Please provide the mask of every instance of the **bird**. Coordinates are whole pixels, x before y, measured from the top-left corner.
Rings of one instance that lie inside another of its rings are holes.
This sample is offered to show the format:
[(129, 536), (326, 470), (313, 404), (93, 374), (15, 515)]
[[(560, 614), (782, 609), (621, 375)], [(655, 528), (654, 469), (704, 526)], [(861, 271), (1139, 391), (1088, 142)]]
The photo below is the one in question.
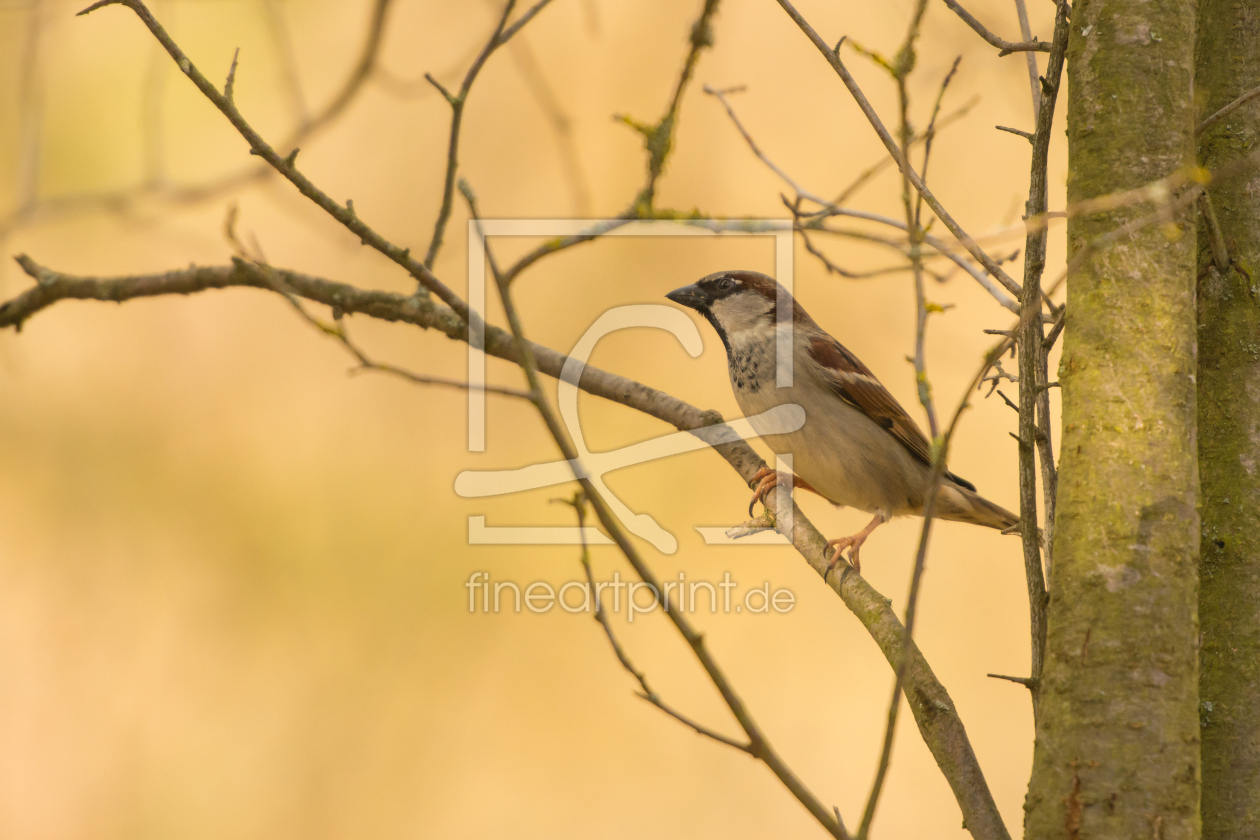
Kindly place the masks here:
[[(750, 510), (772, 488), (791, 479), (792, 484), (818, 494), (836, 506), (852, 507), (873, 514), (871, 522), (857, 533), (827, 542), (833, 569), (847, 547), (849, 563), (860, 573), (859, 550), (875, 529), (895, 516), (922, 515), (932, 473), (931, 446), (919, 427), (867, 366), (819, 325), (789, 293), (771, 277), (751, 270), (719, 271), (665, 295), (670, 301), (697, 311), (714, 327), (726, 350), (730, 380), (738, 406), (773, 452), (791, 455), (792, 477), (766, 467), (759, 470)], [(1006, 531), (1016, 526), (1020, 517), (979, 495), (974, 484), (945, 471), (932, 516)], [(793, 367), (792, 385), (777, 387), (776, 346), (780, 305), (789, 305)], [(787, 403), (801, 406), (805, 422), (796, 432), (776, 433), (755, 417)]]

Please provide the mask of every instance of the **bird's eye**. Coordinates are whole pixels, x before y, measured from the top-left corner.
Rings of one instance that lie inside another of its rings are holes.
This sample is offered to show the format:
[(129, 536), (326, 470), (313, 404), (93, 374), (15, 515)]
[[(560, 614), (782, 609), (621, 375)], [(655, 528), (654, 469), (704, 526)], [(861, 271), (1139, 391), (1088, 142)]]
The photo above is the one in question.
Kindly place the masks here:
[(723, 292), (731, 290), (735, 285), (733, 280), (728, 277), (722, 277), (716, 283), (716, 289)]

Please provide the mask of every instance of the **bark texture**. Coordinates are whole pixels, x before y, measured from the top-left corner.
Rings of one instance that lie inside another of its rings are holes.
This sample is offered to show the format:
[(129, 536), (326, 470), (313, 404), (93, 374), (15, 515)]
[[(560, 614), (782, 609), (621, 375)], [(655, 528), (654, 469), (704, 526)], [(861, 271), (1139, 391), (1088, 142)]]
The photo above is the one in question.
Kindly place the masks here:
[[(1071, 218), (1069, 225), (1068, 319), (1059, 377), (1063, 393), (1063, 439), (1047, 637), (1033, 775), (1026, 804), (1027, 838), (1151, 838), (1185, 840), (1199, 837), (1199, 766), (1197, 582), (1198, 545), (1196, 416), (1195, 245), (1192, 225), (1179, 232), (1170, 217), (1095, 248), (1097, 238), (1155, 211), (1149, 203)], [(1069, 204), (1152, 183), (1193, 163), (1193, 45), (1195, 10), (1192, 0), (1075, 0), (1068, 53)]]
[[(1208, 189), (1221, 234), (1214, 254), (1208, 216), (1201, 220), (1199, 238), (1199, 358), (1198, 401), (1202, 531), (1200, 572), (1202, 777), (1203, 836), (1212, 840), (1257, 840), (1260, 836), (1260, 473), (1260, 273), (1260, 166), (1248, 158), (1260, 141), (1260, 101), (1252, 101), (1208, 128), (1199, 139), (1200, 162), (1218, 174)], [(1260, 3), (1256, 0), (1199, 0), (1196, 46), (1196, 115), (1200, 122), (1260, 83)], [(1216, 265), (1224, 246), (1226, 264)]]

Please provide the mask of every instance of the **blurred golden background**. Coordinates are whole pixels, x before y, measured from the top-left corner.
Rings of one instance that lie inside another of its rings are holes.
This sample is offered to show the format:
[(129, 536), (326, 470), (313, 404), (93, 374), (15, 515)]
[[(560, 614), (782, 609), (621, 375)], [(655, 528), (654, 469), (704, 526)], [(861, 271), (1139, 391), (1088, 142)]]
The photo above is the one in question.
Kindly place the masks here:
[[(459, 499), (451, 487), (460, 470), (516, 467), (557, 456), (531, 406), (490, 395), (486, 453), (467, 453), (465, 393), (346, 373), (353, 360), (272, 294), (232, 290), (125, 303), (65, 302), (0, 335), (0, 830), (6, 838), (632, 837), (823, 836), (820, 828), (759, 762), (694, 734), (638, 698), (590, 614), (469, 614), (466, 581), (476, 570), (523, 583), (581, 579), (577, 548), (468, 546), (468, 516), (484, 515), (488, 524), (573, 524), (560, 487), (494, 499)], [(276, 178), (194, 204), (143, 198), (123, 208), (85, 208), (68, 197), (126, 191), (158, 174), (177, 185), (198, 185), (257, 163), (223, 117), (181, 75), (130, 11), (116, 6), (76, 19), (86, 0), (0, 0), (0, 298), (12, 298), (31, 283), (8, 258), (23, 252), (55, 270), (105, 276), (227, 262), (231, 252), (220, 231), (230, 202), (271, 263), (362, 286), (410, 292), (412, 281)], [(694, 615), (714, 653), (781, 754), (818, 796), (856, 824), (876, 766), (893, 675), (864, 629), (790, 547), (706, 547), (693, 527), (742, 521), (749, 492), (717, 455), (703, 451), (609, 475), (612, 491), (679, 537), (680, 551), (667, 557), (640, 543), (659, 575), (791, 588), (797, 604), (788, 615)], [(557, 0), (487, 64), (468, 101), (460, 164), (489, 218), (607, 217), (623, 211), (644, 181), (643, 140), (611, 115), (654, 121), (665, 111), (699, 1)], [(762, 148), (806, 188), (831, 196), (885, 152), (833, 72), (772, 0), (726, 0), (683, 104), (674, 153), (658, 189), (658, 206), (723, 216), (784, 218), (783, 184), (754, 158), (719, 104), (699, 87), (748, 85), (732, 102)], [(396, 0), (377, 74), (331, 127), (302, 145), (301, 170), (393, 241), (423, 251), (439, 207), (450, 108), (420, 77), (426, 70), (453, 87), (495, 24), (498, 3)], [(1027, 609), (1019, 542), (969, 525), (935, 525), (916, 638), (957, 705), (1008, 825), (1018, 832), (1033, 740), (1027, 692), (984, 675), (1028, 672)], [(155, 0), (151, 7), (206, 75), (220, 83), (238, 46), (237, 103), (256, 128), (276, 142), (335, 93), (359, 56), (371, 6), (366, 0)], [(1001, 58), (939, 3), (930, 5), (911, 87), (919, 129), (954, 56), (964, 56), (944, 111), (981, 97), (965, 119), (938, 136), (928, 182), (974, 235), (1016, 225), (1027, 193), (1028, 143), (993, 126), (1033, 127), (1024, 56)], [(768, 238), (607, 239), (545, 259), (517, 281), (525, 324), (534, 340), (565, 351), (608, 306), (663, 302), (663, 293), (723, 267), (774, 271)], [(908, 273), (859, 282), (831, 277), (797, 242), (795, 290), (815, 318), (864, 360), (921, 423), (911, 366), (915, 303)], [(630, 330), (601, 341), (591, 363), (736, 417), (720, 342), (700, 323), (706, 352), (694, 361), (662, 331)], [(961, 273), (928, 294), (951, 309), (930, 319), (928, 365), (940, 411), (951, 413), (991, 338), (1013, 318)], [(904, 709), (876, 833), (887, 838), (966, 837), (952, 796)], [(668, 702), (725, 733), (739, 731), (683, 642), (658, 612), (631, 625), (612, 617), (628, 652)], [(957, 438), (950, 465), (998, 503), (1017, 509), (1015, 415), (996, 398), (975, 400)], [(353, 316), (351, 334), (378, 358), (431, 374), (463, 377), (466, 348), (441, 336)], [(798, 7), (830, 42), (844, 34), (890, 55), (901, 42), (911, 3), (801, 2)], [(881, 528), (863, 550), (863, 574), (902, 611), (920, 522), (906, 518)], [(608, 449), (670, 431), (658, 421), (584, 395), (583, 428), (592, 449)], [(458, 204), (435, 272), (461, 295), (466, 287), (466, 214)], [(891, 125), (896, 91), (885, 72), (849, 52), (845, 60)], [(887, 266), (893, 256), (847, 240), (819, 240), (834, 261), (856, 271)], [(850, 206), (900, 217), (899, 176), (886, 170)], [(829, 537), (853, 532), (867, 517), (806, 497), (802, 507)], [(1013, 3), (976, 0), (969, 9), (1007, 39), (1019, 40)], [(593, 549), (597, 578), (633, 574), (612, 548)], [(1051, 160), (1051, 209), (1063, 207), (1062, 147)], [(520, 387), (520, 371), (490, 359), (491, 381)], [(1052, 4), (1032, 5), (1033, 32), (1049, 36)], [(1050, 280), (1063, 264), (1060, 234), (1051, 239)], [(537, 242), (495, 242), (504, 261)]]

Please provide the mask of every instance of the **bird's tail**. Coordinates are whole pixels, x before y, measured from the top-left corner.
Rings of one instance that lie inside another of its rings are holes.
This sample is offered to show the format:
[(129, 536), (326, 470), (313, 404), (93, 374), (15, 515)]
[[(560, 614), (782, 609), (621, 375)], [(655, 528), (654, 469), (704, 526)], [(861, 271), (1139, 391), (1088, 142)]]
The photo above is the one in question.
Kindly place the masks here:
[(1004, 530), (1010, 529), (1019, 522), (1018, 516), (986, 499), (970, 489), (948, 483), (944, 483), (938, 496), (935, 516), (942, 519), (958, 521)]

